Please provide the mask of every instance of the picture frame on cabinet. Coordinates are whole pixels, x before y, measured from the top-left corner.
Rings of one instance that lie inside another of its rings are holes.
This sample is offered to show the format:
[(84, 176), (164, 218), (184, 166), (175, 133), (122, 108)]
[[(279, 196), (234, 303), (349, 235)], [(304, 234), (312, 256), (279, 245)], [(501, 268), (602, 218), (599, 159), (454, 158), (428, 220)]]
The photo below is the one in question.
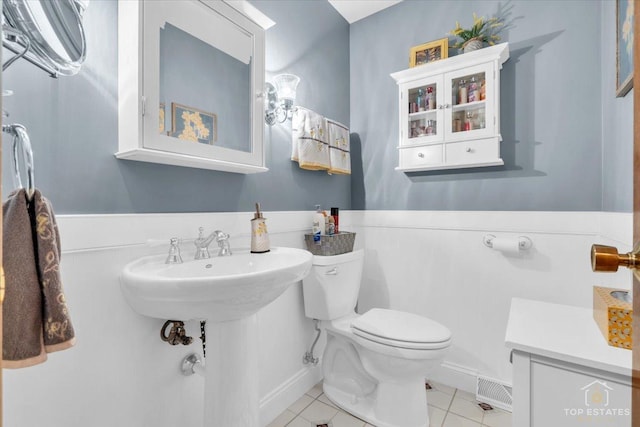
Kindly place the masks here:
[(439, 60), (448, 58), (448, 38), (444, 38), (432, 41), (410, 48), (410, 57), (409, 66), (410, 68)]
[(182, 140), (212, 145), (217, 141), (217, 115), (213, 113), (207, 112), (191, 107), (172, 102), (172, 127), (171, 136), (175, 137)]
[(616, 83), (616, 97), (623, 97), (628, 93), (633, 86), (633, 34), (634, 30), (633, 13), (633, 0), (616, 0)]

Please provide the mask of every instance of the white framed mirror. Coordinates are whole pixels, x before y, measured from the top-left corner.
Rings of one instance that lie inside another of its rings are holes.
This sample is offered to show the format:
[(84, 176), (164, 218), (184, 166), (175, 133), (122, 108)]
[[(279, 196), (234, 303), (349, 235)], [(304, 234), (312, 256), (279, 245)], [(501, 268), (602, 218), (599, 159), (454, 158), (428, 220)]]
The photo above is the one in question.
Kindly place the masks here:
[(229, 2), (204, 0), (120, 1), (118, 5), (119, 23), (119, 148), (116, 158), (241, 173), (256, 173), (266, 171), (263, 143), (264, 87), (264, 29), (274, 23), (246, 2)]

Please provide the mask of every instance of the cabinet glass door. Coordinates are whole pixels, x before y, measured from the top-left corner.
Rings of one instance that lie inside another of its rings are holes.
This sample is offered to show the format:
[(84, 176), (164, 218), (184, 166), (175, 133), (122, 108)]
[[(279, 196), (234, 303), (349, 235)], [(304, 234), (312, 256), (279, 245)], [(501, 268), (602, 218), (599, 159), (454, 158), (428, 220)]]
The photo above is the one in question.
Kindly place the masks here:
[(407, 144), (426, 144), (442, 140), (443, 129), (441, 129), (442, 125), (442, 111), (441, 107), (443, 98), (441, 81), (436, 81), (432, 79), (418, 82), (407, 89), (406, 118), (406, 136), (405, 140)]
[(468, 68), (458, 73), (449, 73), (445, 79), (445, 83), (448, 87), (448, 92), (450, 96), (450, 112), (447, 116), (447, 134), (453, 139), (481, 138), (492, 133), (494, 125), (494, 111), (493, 106), (495, 102), (494, 83), (491, 64), (484, 64), (479, 66)]

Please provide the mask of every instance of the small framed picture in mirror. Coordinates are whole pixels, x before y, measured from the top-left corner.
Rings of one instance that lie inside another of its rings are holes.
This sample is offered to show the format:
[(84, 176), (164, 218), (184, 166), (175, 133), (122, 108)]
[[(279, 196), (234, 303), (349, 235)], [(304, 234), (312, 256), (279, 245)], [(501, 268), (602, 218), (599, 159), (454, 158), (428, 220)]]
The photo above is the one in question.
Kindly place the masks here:
[(216, 114), (207, 112), (191, 107), (172, 102), (172, 136), (182, 140), (196, 142), (204, 144), (213, 145), (217, 140), (217, 118)]
[(425, 64), (442, 59), (448, 58), (448, 38), (441, 39), (425, 43), (411, 48), (409, 66), (413, 67)]

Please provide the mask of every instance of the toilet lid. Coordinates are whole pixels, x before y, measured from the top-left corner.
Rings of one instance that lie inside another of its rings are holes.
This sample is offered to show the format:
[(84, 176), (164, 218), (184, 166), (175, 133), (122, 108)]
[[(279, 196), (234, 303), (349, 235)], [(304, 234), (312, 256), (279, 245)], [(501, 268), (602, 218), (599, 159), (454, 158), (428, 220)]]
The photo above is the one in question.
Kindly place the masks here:
[(451, 339), (451, 333), (449, 329), (435, 321), (416, 314), (392, 310), (375, 308), (370, 310), (353, 321), (351, 325), (353, 333), (364, 338), (384, 344), (399, 347), (419, 349), (429, 349), (440, 348), (448, 345)]

